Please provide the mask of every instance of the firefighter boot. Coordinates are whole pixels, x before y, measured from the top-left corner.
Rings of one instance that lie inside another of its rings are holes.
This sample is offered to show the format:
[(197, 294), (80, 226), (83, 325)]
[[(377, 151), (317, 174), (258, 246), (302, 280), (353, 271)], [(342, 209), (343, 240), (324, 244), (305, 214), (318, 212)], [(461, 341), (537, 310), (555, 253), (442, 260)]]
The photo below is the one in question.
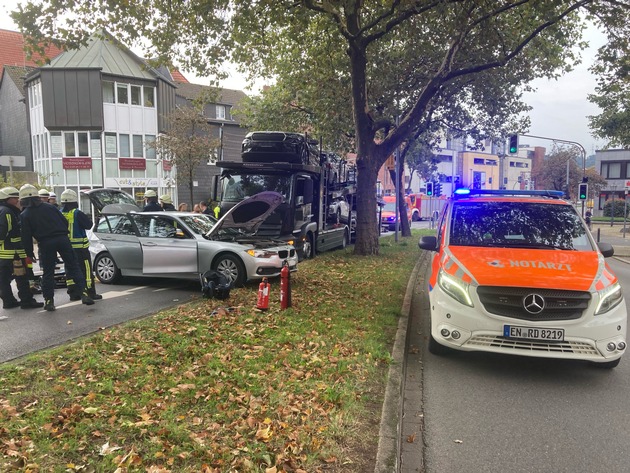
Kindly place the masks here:
[(80, 289), (79, 288), (76, 284), (71, 284), (67, 286), (67, 292), (71, 301), (78, 301), (82, 298)]
[(21, 309), (25, 309), (42, 308), (44, 305), (44, 303), (36, 301), (35, 299), (31, 299), (31, 300), (24, 301), (20, 303)]
[(88, 305), (92, 305), (95, 303), (93, 299), (90, 296), (87, 291), (84, 291), (80, 298), (82, 302), (82, 304)]
[(47, 299), (45, 302), (44, 309), (47, 311), (55, 311), (56, 309), (54, 305), (54, 300), (52, 299)]
[(99, 294), (97, 294), (94, 288), (88, 290), (88, 293), (91, 299), (95, 300), (102, 300), (103, 298), (103, 296)]

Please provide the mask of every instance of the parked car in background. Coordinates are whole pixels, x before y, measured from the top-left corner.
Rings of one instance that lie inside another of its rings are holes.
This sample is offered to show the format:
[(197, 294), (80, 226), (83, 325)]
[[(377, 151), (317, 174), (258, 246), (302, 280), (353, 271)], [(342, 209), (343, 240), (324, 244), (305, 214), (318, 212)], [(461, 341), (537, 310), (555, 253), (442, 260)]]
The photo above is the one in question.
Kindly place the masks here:
[(218, 220), (208, 215), (191, 212), (142, 212), (134, 204), (120, 203), (107, 205), (100, 210), (100, 217), (91, 234), (90, 249), (93, 258), (95, 275), (104, 284), (114, 284), (124, 276), (136, 276), (193, 279), (199, 280), (206, 271), (215, 270), (225, 275), (233, 286), (239, 286), (248, 281), (278, 276), (286, 260), (291, 272), (297, 270), (297, 256), (294, 246), (282, 242), (253, 236), (262, 222), (282, 201), (282, 196), (274, 192), (262, 192), (239, 203)]

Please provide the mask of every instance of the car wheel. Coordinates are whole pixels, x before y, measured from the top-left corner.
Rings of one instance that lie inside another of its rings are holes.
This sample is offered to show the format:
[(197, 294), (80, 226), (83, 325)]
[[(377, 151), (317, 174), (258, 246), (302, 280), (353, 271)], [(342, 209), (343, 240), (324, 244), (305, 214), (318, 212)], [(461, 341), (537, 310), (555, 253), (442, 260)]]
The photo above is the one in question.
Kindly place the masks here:
[(213, 269), (223, 274), (228, 280), (232, 287), (242, 287), (246, 281), (246, 277), (244, 265), (237, 256), (230, 254), (224, 254), (218, 256), (214, 263)]
[(303, 242), (302, 251), (302, 258), (303, 260), (312, 258), (313, 256), (313, 247), (312, 234), (308, 233), (305, 238)]
[(121, 279), (121, 273), (115, 262), (109, 253), (100, 253), (96, 258), (93, 265), (96, 276), (99, 280), (101, 282), (105, 284), (114, 284)]
[(595, 362), (591, 363), (598, 368), (607, 369), (611, 369), (617, 367), (621, 360), (621, 358), (612, 361), (600, 363)]
[(450, 348), (440, 344), (436, 341), (432, 335), (430, 335), (429, 343), (428, 346), (429, 352), (435, 355), (442, 356), (440, 355), (445, 355), (451, 352), (452, 351)]

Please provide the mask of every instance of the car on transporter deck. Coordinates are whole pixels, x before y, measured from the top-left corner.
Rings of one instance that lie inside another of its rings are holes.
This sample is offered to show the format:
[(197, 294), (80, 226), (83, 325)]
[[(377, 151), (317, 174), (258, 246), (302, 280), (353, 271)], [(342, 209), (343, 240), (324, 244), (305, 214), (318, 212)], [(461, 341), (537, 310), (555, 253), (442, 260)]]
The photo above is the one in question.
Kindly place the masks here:
[[(239, 203), (218, 220), (208, 215), (190, 212), (142, 212), (133, 202), (132, 198), (125, 203), (117, 190), (115, 203), (99, 208), (99, 216), (90, 236), (90, 247), (95, 275), (102, 283), (111, 284), (118, 282), (123, 276), (175, 278), (200, 280), (206, 271), (215, 270), (225, 275), (233, 286), (241, 286), (247, 281), (278, 276), (286, 261), (291, 272), (297, 270), (297, 255), (294, 247), (284, 242), (269, 239), (263, 240), (254, 236), (261, 223), (282, 202), (282, 196), (274, 192), (262, 192)], [(109, 198), (103, 198), (103, 188), (94, 193), (107, 203)]]
[(614, 248), (608, 243), (596, 242), (571, 203), (561, 199), (561, 191), (503, 191), (459, 189), (447, 203), (438, 219), (437, 236), (424, 236), (419, 243), (420, 248), (431, 251), (431, 258), (428, 289), (430, 304), (431, 333), (429, 339), (429, 351), (442, 356), (451, 350), (480, 351), (538, 357), (586, 360), (600, 367), (611, 368), (617, 366), (626, 348), (627, 315), (625, 302), (619, 281), (603, 258), (614, 255)]

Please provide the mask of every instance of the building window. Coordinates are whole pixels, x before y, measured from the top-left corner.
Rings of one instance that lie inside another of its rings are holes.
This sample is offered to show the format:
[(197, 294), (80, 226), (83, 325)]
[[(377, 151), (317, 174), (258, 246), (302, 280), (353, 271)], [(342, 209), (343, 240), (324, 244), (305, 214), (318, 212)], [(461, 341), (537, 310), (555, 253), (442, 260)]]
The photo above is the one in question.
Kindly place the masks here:
[(139, 86), (131, 85), (131, 105), (142, 105), (141, 102), (141, 87)]
[(104, 81), (102, 84), (103, 102), (106, 103), (115, 103), (114, 90), (114, 82)]
[(154, 107), (155, 105), (154, 93), (155, 91), (154, 87), (146, 86), (143, 87), (144, 102), (144, 106), (147, 107)]
[(156, 152), (154, 147), (156, 139), (155, 135), (145, 135), (146, 145), (146, 158), (149, 159), (156, 159)]
[(128, 92), (128, 88), (127, 84), (117, 84), (117, 103), (122, 104), (128, 104), (129, 102)]
[(485, 160), (482, 158), (474, 158), (474, 164), (477, 165), (483, 165), (485, 164)]
[(89, 150), (88, 137), (88, 132), (79, 132), (77, 133), (78, 143), (78, 149), (79, 153), (78, 156), (86, 156), (84, 157), (90, 156)]
[(120, 147), (120, 157), (130, 157), (130, 144), (129, 135), (127, 134), (121, 134), (119, 135)]
[(618, 162), (614, 163), (602, 163), (602, 171), (601, 175), (605, 178), (610, 179), (617, 179), (621, 178), (621, 163)]
[(485, 162), (486, 165), (497, 166), (497, 161), (495, 160), (487, 159)]
[(106, 157), (118, 157), (118, 153), (117, 138), (116, 133), (105, 133), (105, 153)]
[(142, 135), (134, 135), (132, 136), (133, 144), (133, 157), (137, 157), (141, 158), (144, 157), (143, 152), (143, 139)]
[(75, 138), (74, 133), (64, 133), (64, 156), (69, 156), (71, 157), (76, 155), (75, 140)]
[(216, 105), (216, 118), (219, 119), (225, 120), (226, 118), (226, 107), (223, 105)]

